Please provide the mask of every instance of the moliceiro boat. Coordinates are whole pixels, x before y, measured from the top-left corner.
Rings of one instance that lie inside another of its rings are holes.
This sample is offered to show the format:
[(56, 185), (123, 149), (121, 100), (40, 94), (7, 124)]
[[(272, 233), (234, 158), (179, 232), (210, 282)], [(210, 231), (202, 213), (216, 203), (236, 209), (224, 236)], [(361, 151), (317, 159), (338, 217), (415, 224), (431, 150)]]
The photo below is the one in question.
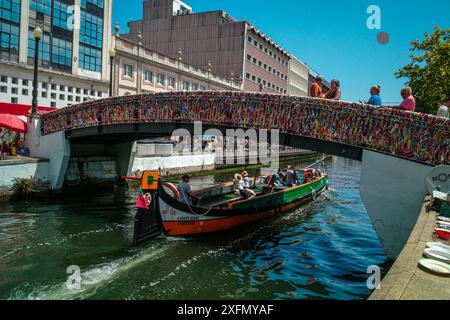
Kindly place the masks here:
[(180, 201), (178, 191), (174, 184), (159, 178), (158, 172), (145, 171), (141, 178), (125, 177), (129, 179), (140, 180), (140, 192), (136, 202), (137, 208), (134, 224), (133, 244), (137, 245), (147, 240), (158, 236), (162, 233), (168, 236), (177, 236), (196, 235), (222, 231), (248, 224), (289, 211), (316, 199), (319, 194), (328, 187), (328, 177), (325, 171), (323, 161), (318, 161), (309, 167), (295, 171), (295, 182), (293, 186), (285, 186), (275, 182), (275, 175), (258, 176), (251, 179), (250, 188), (255, 194), (253, 198), (244, 199), (235, 191), (233, 182), (226, 183), (196, 191), (193, 193), (202, 200), (190, 204)]

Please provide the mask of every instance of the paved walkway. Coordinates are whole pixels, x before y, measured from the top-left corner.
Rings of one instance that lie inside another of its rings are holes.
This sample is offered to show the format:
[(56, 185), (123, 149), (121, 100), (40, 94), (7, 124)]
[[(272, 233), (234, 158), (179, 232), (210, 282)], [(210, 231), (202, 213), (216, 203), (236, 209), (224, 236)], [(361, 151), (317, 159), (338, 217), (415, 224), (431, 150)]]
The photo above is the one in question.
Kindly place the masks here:
[(443, 277), (426, 271), (418, 267), (418, 262), (422, 256), (424, 250), (428, 241), (437, 241), (433, 234), (436, 221), (436, 212), (429, 209), (430, 198), (426, 197), (417, 222), (413, 230), (407, 243), (386, 276), (382, 279), (381, 289), (375, 290), (369, 298), (369, 300), (450, 300), (450, 277)]

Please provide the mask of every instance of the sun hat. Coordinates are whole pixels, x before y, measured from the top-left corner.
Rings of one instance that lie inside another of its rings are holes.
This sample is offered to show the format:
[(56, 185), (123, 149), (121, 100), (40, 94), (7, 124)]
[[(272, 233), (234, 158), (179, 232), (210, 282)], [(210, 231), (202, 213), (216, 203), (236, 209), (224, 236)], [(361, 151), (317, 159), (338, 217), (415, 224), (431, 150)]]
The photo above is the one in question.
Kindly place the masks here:
[(237, 173), (234, 175), (234, 179), (237, 180), (242, 180), (242, 175), (241, 175)]

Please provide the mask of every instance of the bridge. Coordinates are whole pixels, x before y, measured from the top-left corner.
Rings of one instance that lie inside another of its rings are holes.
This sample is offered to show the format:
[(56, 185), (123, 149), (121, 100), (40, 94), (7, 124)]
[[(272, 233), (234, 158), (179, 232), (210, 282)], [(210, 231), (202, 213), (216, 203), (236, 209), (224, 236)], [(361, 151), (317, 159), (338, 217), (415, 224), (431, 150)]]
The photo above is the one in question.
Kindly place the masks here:
[(109, 98), (88, 102), (50, 112), (33, 122), (35, 130), (30, 135), (32, 153), (50, 158), (53, 170), (52, 184), (55, 189), (61, 188), (68, 160), (72, 156), (95, 150), (101, 153), (116, 156), (122, 174), (129, 173), (134, 141), (153, 136), (171, 135), (174, 130), (183, 128), (192, 132), (194, 121), (201, 121), (205, 129), (215, 128), (222, 132), (228, 128), (249, 128), (272, 131), (276, 128), (280, 133), (279, 144), (313, 150), (362, 161), (361, 186), (361, 195), (373, 224), (389, 255), (396, 256), (400, 251), (417, 219), (425, 192), (424, 178), (433, 166), (441, 164), (448, 165), (450, 161), (449, 145), (450, 120), (419, 113), (406, 112), (389, 108), (377, 108), (369, 105), (312, 98), (256, 93), (230, 92), (171, 92)]

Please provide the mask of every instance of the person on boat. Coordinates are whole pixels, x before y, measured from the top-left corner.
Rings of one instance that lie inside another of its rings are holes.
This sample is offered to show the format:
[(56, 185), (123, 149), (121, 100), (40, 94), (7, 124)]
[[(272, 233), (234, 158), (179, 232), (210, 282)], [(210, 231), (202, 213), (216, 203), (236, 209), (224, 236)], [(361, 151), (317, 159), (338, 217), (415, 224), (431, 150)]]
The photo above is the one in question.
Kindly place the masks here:
[(319, 75), (318, 75), (315, 80), (310, 89), (310, 97), (324, 98), (326, 96), (322, 93), (322, 89), (321, 89), (323, 82), (323, 77)]
[(334, 79), (331, 82), (331, 89), (325, 94), (325, 98), (327, 99), (336, 100), (340, 100), (341, 96), (340, 83), (338, 80)]
[(250, 196), (250, 194), (246, 191), (244, 187), (244, 183), (243, 178), (241, 174), (235, 174), (234, 177), (234, 189), (236, 192), (238, 194), (244, 198), (244, 199), (248, 199)]
[[(381, 87), (379, 86), (372, 86), (370, 90), (370, 92), (371, 96), (367, 102), (367, 104), (369, 104), (377, 107), (382, 106), (382, 100), (380, 95)], [(363, 103), (366, 103), (364, 100)]]
[(295, 182), (295, 172), (293, 167), (292, 166), (288, 166), (288, 170), (286, 172), (286, 180), (285, 182), (286, 186), (290, 187), (294, 186)]
[(193, 193), (192, 192), (189, 183), (189, 176), (187, 175), (183, 175), (182, 177), (182, 181), (177, 187), (177, 189), (179, 193), (179, 199), (180, 201), (189, 205), (192, 205), (192, 199), (199, 201), (203, 200), (202, 199), (201, 197), (197, 196)]
[(281, 178), (282, 172), (282, 170), (280, 169), (278, 169), (273, 176), (274, 182), (274, 186), (275, 186), (279, 187), (284, 185), (284, 184)]
[(243, 179), (243, 183), (245, 191), (250, 195), (250, 199), (251, 198), (256, 196), (256, 194), (250, 187), (250, 177), (249, 179), (247, 171), (243, 171), (242, 173)]

